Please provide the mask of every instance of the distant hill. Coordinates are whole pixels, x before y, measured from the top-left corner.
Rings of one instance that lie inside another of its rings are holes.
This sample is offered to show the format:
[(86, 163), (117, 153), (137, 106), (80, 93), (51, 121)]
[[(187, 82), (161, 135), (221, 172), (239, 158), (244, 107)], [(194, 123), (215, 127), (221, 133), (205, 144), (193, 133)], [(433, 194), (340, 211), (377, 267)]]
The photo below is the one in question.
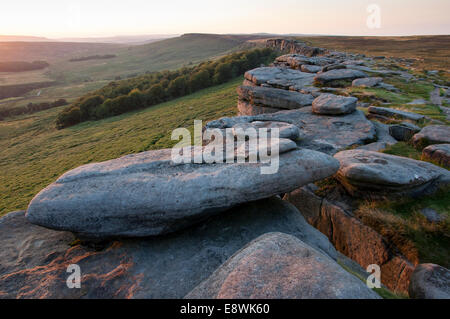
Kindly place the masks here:
[(20, 42), (24, 41), (29, 42), (41, 42), (50, 41), (49, 39), (44, 37), (24, 36), (20, 36), (4, 35), (0, 35), (0, 42)]
[(100, 43), (123, 44), (134, 44), (132, 45), (145, 44), (155, 42), (170, 38), (178, 37), (180, 35), (133, 35), (131, 36), (124, 36), (102, 37), (96, 37), (74, 38), (60, 38), (55, 40), (59, 42), (66, 42), (87, 43)]

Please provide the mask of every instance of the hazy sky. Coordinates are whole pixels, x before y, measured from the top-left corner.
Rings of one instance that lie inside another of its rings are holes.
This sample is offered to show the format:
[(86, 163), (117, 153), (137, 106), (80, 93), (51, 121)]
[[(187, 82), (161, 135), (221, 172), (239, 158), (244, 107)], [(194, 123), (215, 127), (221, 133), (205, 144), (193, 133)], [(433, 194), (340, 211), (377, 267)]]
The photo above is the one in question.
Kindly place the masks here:
[[(259, 32), (276, 33), (329, 34), (356, 35), (401, 35), (424, 34), (450, 34), (450, 0), (277, 0), (220, 0), (166, 0), (162, 1), (138, 0), (1, 0), (0, 7), (0, 35), (31, 35), (53, 37), (131, 35), (138, 34), (178, 34), (192, 32), (219, 33), (255, 33)], [(375, 13), (379, 20), (370, 20), (380, 22), (379, 28), (369, 28), (367, 22), (368, 16)], [(368, 13), (368, 6), (375, 3), (381, 10), (379, 16), (375, 10)]]

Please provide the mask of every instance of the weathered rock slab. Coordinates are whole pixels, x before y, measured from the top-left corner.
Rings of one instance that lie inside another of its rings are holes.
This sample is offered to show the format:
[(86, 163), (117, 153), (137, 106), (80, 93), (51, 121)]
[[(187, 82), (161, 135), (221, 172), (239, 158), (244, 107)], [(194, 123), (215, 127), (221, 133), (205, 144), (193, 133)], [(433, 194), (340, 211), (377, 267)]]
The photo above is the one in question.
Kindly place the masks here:
[(337, 161), (328, 155), (310, 150), (297, 150), (279, 155), (279, 170), (274, 174), (262, 174), (261, 167), (269, 167), (270, 163), (259, 163), (173, 164), (171, 155), (172, 149), (135, 154), (105, 162), (86, 165), (70, 171), (61, 176), (58, 180), (40, 192), (31, 202), (27, 211), (27, 219), (32, 223), (53, 229), (75, 232), (84, 237), (95, 238), (106, 238), (114, 236), (134, 237), (153, 236), (170, 233), (190, 226), (211, 215), (219, 213), (238, 204), (265, 198), (292, 190), (302, 185), (334, 174), (338, 167)]
[(298, 92), (272, 88), (242, 86), (238, 88), (238, 93), (239, 99), (247, 102), (255, 106), (261, 106), (276, 109), (296, 109), (311, 105), (314, 99), (312, 95), (308, 94), (303, 94)]
[(361, 281), (348, 273), (334, 261), (303, 242), (292, 236), (280, 233), (271, 233), (262, 236), (252, 242), (233, 256), (207, 279), (185, 297), (191, 299), (379, 299), (378, 295), (372, 291)]
[(297, 70), (275, 67), (262, 67), (246, 72), (244, 76), (245, 79), (259, 86), (263, 85), (267, 85), (276, 88), (284, 89), (288, 90), (299, 91), (305, 87), (313, 85), (314, 79), (314, 74), (302, 72)]
[(401, 141), (407, 142), (411, 140), (414, 135), (419, 132), (420, 132), (421, 128), (411, 123), (407, 122), (402, 122), (404, 123), (391, 125), (389, 128), (390, 135), (396, 139), (396, 140)]
[(432, 264), (422, 264), (417, 266), (412, 276), (409, 291), (410, 297), (416, 299), (450, 299), (450, 270), (438, 265)]
[(340, 161), (340, 168), (336, 176), (349, 193), (355, 196), (363, 196), (380, 195), (384, 196), (405, 195), (416, 196), (426, 194), (431, 194), (442, 187), (450, 184), (450, 172), (444, 169), (429, 163), (392, 155), (362, 150), (351, 150), (340, 152), (334, 157)]
[(367, 77), (367, 74), (363, 72), (358, 70), (348, 69), (335, 69), (319, 74), (314, 78), (315, 82), (323, 85), (328, 84), (335, 81), (346, 80), (350, 80), (352, 81), (359, 78), (363, 78)]
[(382, 116), (386, 117), (395, 118), (405, 119), (415, 121), (419, 121), (425, 118), (424, 116), (419, 114), (400, 110), (389, 108), (382, 107), (370, 106), (368, 110), (370, 114), (373, 114)]
[(352, 86), (355, 87), (374, 87), (376, 86), (384, 80), (380, 77), (371, 77), (369, 78), (365, 78), (357, 79), (352, 82)]
[(340, 115), (353, 113), (356, 109), (358, 99), (354, 97), (347, 97), (331, 94), (322, 94), (313, 101), (312, 105), (312, 109), (314, 113), (324, 115)]
[[(296, 208), (281, 199), (275, 197), (268, 199), (242, 205), (220, 215), (207, 219), (204, 223), (174, 234), (152, 238), (130, 239), (95, 245), (82, 245), (75, 243), (72, 233), (54, 231), (31, 224), (25, 219), (24, 212), (12, 213), (0, 219), (0, 241), (2, 245), (0, 252), (0, 298), (146, 298), (181, 298), (210, 276), (215, 270), (237, 251), (256, 238), (268, 232), (282, 232), (292, 235), (336, 260), (336, 251), (325, 236), (306, 223), (303, 217)], [(81, 289), (68, 289), (65, 282), (68, 277), (67, 267), (72, 264), (78, 264), (81, 269)]]

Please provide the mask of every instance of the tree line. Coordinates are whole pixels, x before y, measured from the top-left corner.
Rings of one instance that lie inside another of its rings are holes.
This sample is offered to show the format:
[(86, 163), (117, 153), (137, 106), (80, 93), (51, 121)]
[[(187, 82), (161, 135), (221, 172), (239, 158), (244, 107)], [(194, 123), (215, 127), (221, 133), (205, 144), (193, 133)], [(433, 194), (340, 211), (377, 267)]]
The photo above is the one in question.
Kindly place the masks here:
[(9, 62), (0, 62), (0, 72), (23, 72), (27, 71), (43, 69), (49, 66), (48, 62), (42, 61), (27, 62), (19, 61), (11, 61)]
[(66, 100), (64, 99), (59, 99), (53, 102), (29, 103), (24, 107), (20, 107), (3, 110), (0, 110), (0, 120), (7, 117), (20, 115), (25, 114), (30, 114), (44, 110), (56, 107), (63, 106), (68, 104)]
[(130, 79), (112, 82), (98, 90), (81, 97), (57, 116), (56, 126), (60, 129), (90, 120), (97, 120), (121, 114), (138, 109), (147, 107), (177, 98), (211, 86), (221, 84), (243, 74), (248, 70), (271, 62), (275, 57), (275, 52), (271, 49), (255, 49), (231, 54), (214, 61), (207, 61), (193, 67), (187, 67), (174, 71), (165, 71), (148, 74)]

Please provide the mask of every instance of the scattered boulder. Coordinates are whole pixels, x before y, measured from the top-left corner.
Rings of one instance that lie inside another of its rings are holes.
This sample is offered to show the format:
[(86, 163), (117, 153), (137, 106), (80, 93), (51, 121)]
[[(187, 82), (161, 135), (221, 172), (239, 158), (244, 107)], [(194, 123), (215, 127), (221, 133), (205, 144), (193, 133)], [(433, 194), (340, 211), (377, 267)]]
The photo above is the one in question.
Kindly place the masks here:
[(429, 160), (437, 163), (448, 168), (450, 168), (450, 144), (435, 144), (437, 145), (432, 145), (427, 147), (423, 150), (422, 157), (422, 159), (427, 160)]
[(422, 264), (417, 266), (412, 276), (409, 291), (410, 297), (416, 299), (450, 299), (450, 273), (449, 269), (433, 264)]
[(370, 118), (370, 115), (376, 115), (373, 117), (377, 118), (377, 116), (387, 117), (395, 119), (405, 119), (414, 121), (418, 121), (422, 120), (426, 117), (425, 116), (415, 113), (389, 108), (382, 107), (370, 106), (368, 110)]
[(357, 79), (352, 82), (352, 86), (355, 87), (374, 87), (376, 86), (384, 80), (380, 77), (368, 77), (370, 78), (365, 78)]
[(389, 131), (390, 135), (396, 139), (398, 141), (402, 141), (406, 142), (410, 141), (415, 134), (419, 132), (420, 132), (421, 128), (416, 125), (413, 124), (408, 122), (403, 122), (400, 124), (396, 124), (389, 126)]
[(354, 79), (367, 77), (367, 74), (363, 72), (358, 70), (346, 69), (334, 69), (317, 75), (314, 79), (315, 82), (321, 85), (332, 85), (332, 82), (344, 80), (353, 81)]
[(312, 108), (313, 112), (317, 114), (328, 115), (337, 115), (348, 114), (353, 113), (356, 109), (358, 99), (354, 97), (348, 97), (340, 96), (332, 94), (322, 94), (314, 100), (312, 104)]
[(269, 233), (258, 238), (239, 251), (225, 263), (207, 279), (185, 297), (189, 299), (381, 299), (378, 295), (367, 287), (363, 282), (340, 267), (337, 263), (295, 237), (280, 233)]
[[(333, 259), (336, 259), (336, 251), (326, 237), (307, 223), (295, 207), (277, 197), (250, 203), (233, 208), (226, 213), (211, 217), (203, 223), (174, 234), (153, 238), (127, 239), (94, 245), (81, 245), (75, 242), (72, 233), (54, 231), (31, 224), (25, 219), (24, 212), (10, 214), (0, 219), (0, 241), (2, 245), (0, 252), (0, 298), (100, 298), (175, 299), (182, 298), (203, 281), (207, 279), (214, 271), (237, 251), (256, 238), (268, 232), (280, 232), (292, 235)], [(67, 267), (72, 264), (78, 264), (82, 270), (81, 289), (68, 289), (65, 282), (68, 277)]]
[(314, 81), (314, 74), (299, 71), (290, 69), (275, 67), (262, 67), (246, 72), (245, 75), (245, 79), (259, 86), (266, 85), (272, 87), (284, 89), (288, 90), (299, 91), (305, 87), (312, 85)]
[(244, 132), (250, 128), (254, 128), (257, 132), (258, 135), (260, 129), (265, 128), (270, 136), (272, 136), (272, 129), (279, 129), (279, 139), (288, 139), (294, 141), (299, 141), (305, 138), (303, 134), (297, 126), (285, 122), (267, 121), (254, 121), (252, 122), (246, 122), (234, 124), (232, 127), (234, 136), (238, 136), (237, 129), (242, 129)]
[(450, 184), (450, 172), (444, 169), (429, 163), (392, 155), (381, 153), (362, 150), (350, 150), (341, 152), (335, 155), (335, 158), (339, 160), (341, 165), (336, 177), (352, 196), (388, 196), (403, 195), (416, 196), (433, 193), (442, 187)]
[(430, 125), (423, 128), (420, 132), (413, 136), (412, 143), (418, 148), (424, 148), (430, 145), (439, 144), (450, 144), (450, 127), (445, 125)]
[(39, 193), (31, 202), (27, 211), (27, 219), (32, 223), (52, 229), (70, 231), (89, 238), (128, 237), (154, 236), (174, 232), (196, 223), (209, 216), (223, 211), (238, 204), (265, 198), (292, 190), (302, 185), (334, 174), (338, 167), (338, 163), (328, 155), (310, 150), (297, 150), (279, 155), (279, 171), (274, 174), (262, 174), (261, 168), (271, 165), (260, 162), (256, 163), (176, 164), (172, 162), (172, 149), (167, 149), (136, 154), (105, 162), (85, 165), (64, 174), (55, 182)]

